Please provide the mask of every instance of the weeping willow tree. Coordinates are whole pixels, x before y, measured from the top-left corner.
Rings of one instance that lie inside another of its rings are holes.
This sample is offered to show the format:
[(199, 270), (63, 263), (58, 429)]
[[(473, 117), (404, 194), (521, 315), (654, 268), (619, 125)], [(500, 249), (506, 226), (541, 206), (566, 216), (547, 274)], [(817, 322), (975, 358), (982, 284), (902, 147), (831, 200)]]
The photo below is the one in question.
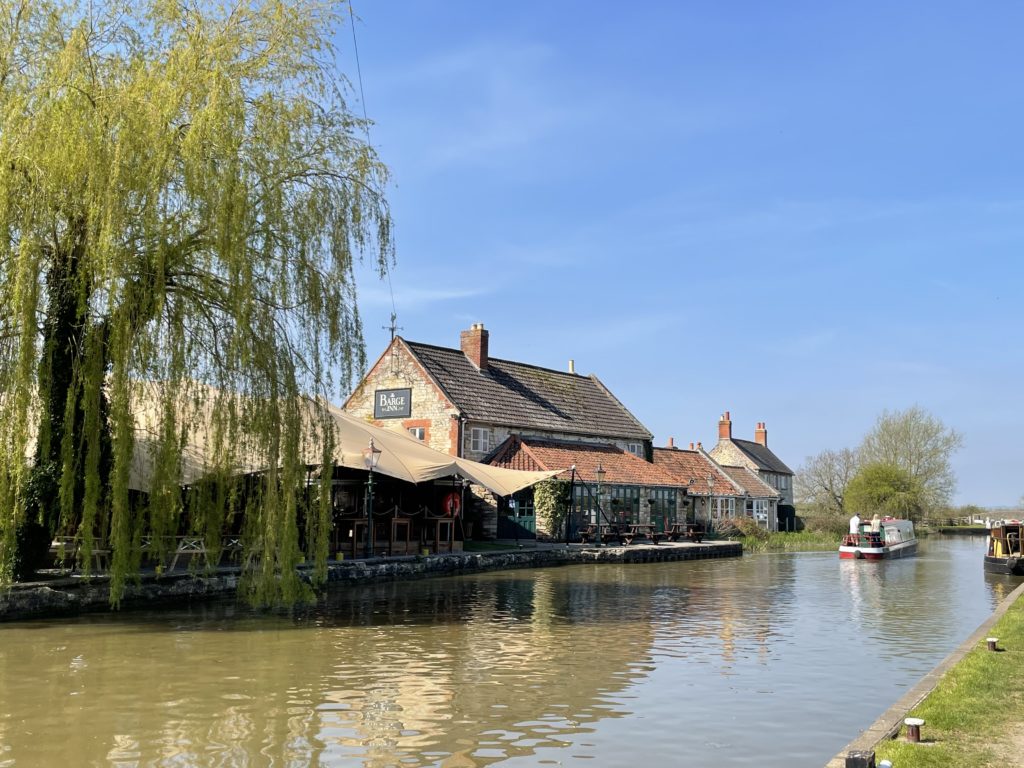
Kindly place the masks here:
[[(0, 0), (0, 458), (0, 584), (10, 581), (18, 528), (28, 523), (80, 538), (85, 568), (100, 541), (112, 550), (111, 600), (117, 603), (126, 582), (138, 572), (143, 540), (185, 530), (217, 542), (231, 516), (245, 512), (245, 591), (254, 602), (294, 601), (304, 590), (294, 567), (305, 557), (315, 558), (322, 576), (327, 554), (329, 472), (320, 472), (321, 493), (309, 493), (310, 463), (328, 462), (334, 446), (321, 403), (365, 365), (353, 272), (354, 262), (366, 256), (383, 271), (392, 257), (389, 210), (382, 194), (387, 171), (361, 137), (365, 128), (347, 107), (330, 46), (344, 10), (316, 0), (238, 0), (225, 4), (189, 0)], [(207, 448), (201, 481), (182, 492), (189, 448), (200, 430)], [(243, 483), (239, 467), (256, 468)], [(141, 431), (139, 410), (151, 415)]]

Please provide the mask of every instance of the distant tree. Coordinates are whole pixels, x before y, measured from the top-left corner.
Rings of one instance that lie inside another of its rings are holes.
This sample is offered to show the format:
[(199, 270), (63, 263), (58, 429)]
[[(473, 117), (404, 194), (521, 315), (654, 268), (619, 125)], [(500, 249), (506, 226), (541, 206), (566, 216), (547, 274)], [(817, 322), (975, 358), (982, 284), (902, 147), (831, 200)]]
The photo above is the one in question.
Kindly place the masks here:
[(868, 516), (876, 513), (918, 520), (922, 514), (925, 495), (921, 484), (905, 470), (893, 464), (871, 463), (861, 467), (848, 484), (845, 498), (846, 508), (863, 516)]
[(956, 486), (956, 479), (950, 463), (951, 456), (963, 445), (963, 438), (958, 432), (945, 426), (940, 420), (917, 405), (903, 411), (883, 411), (872, 430), (866, 435), (859, 449), (859, 456), (862, 466), (877, 464), (890, 465), (903, 469), (919, 487), (920, 500), (924, 509), (936, 509), (948, 505)]
[(795, 484), (796, 499), (798, 503), (812, 507), (823, 512), (841, 514), (845, 512), (844, 498), (847, 486), (857, 470), (859, 460), (855, 451), (845, 448), (837, 451), (827, 450), (808, 458), (803, 466), (797, 472)]
[[(183, 450), (191, 426), (181, 414), (182, 402), (209, 412), (221, 477), (231, 477), (241, 452), (266, 471), (259, 500), (246, 517), (244, 589), (254, 601), (291, 601), (306, 593), (295, 566), (308, 556), (325, 575), (331, 508), (323, 502), (307, 525), (306, 552), (299, 551), (300, 490), (304, 481), (300, 396), (320, 396), (313, 406), (326, 425), (325, 398), (366, 361), (355, 297), (353, 262), (368, 252), (382, 271), (392, 256), (385, 169), (364, 139), (364, 125), (345, 102), (330, 43), (341, 21), (340, 6), (326, 0), (234, 0), (225, 4), (190, 0), (6, 0), (0, 4), (0, 392), (0, 587), (11, 578), (20, 528), (26, 521), (81, 538), (86, 553), (96, 537), (113, 547), (111, 600), (138, 570), (141, 536), (154, 533), (156, 541), (185, 527), (217, 540), (236, 500), (227, 482), (184, 507), (180, 493)], [(136, 426), (133, 399), (140, 378), (163, 383), (153, 436), (153, 488), (142, 503), (129, 494)], [(330, 456), (326, 430), (320, 456)]]

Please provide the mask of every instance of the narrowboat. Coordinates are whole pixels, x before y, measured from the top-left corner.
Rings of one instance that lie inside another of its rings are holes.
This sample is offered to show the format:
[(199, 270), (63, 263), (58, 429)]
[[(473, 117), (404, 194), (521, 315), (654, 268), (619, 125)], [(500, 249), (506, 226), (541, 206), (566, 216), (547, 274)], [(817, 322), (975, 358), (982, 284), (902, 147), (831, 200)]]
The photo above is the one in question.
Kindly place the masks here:
[(867, 521), (861, 524), (857, 532), (844, 535), (839, 551), (840, 559), (880, 560), (915, 555), (918, 543), (912, 521), (888, 517), (880, 518), (878, 531), (873, 531), (871, 522)]
[(1021, 546), (1021, 536), (1024, 523), (1018, 520), (992, 521), (989, 532), (987, 548), (984, 563), (985, 570), (990, 572), (1017, 575), (1024, 575), (1024, 557)]

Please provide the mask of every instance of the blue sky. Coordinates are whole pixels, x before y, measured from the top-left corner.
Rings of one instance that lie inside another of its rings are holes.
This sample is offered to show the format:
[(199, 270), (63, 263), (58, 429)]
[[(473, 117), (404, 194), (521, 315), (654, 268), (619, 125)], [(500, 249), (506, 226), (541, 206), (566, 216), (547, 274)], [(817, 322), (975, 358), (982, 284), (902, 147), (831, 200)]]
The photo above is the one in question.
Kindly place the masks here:
[[(1019, 43), (1024, 7), (1016, 3), (612, 2), (422, 2), (356, 1), (358, 45), (372, 140), (394, 175), (390, 195), (396, 226), (397, 263), (390, 277), (402, 336), (455, 348), (460, 331), (479, 321), (489, 329), (491, 355), (564, 370), (572, 357), (580, 373), (595, 373), (663, 443), (715, 442), (718, 414), (731, 410), (736, 436), (752, 439), (755, 422), (767, 421), (770, 447), (794, 469), (819, 450), (856, 446), (882, 410), (920, 405), (965, 435), (965, 447), (953, 460), (960, 481), (955, 503), (1014, 504), (1024, 492), (1018, 437), (1024, 435), (1021, 353), (1024, 221), (1024, 48)], [(369, 358), (376, 359), (387, 343), (391, 292), (367, 271), (360, 289)], [(350, 28), (338, 34), (340, 67), (357, 81)]]

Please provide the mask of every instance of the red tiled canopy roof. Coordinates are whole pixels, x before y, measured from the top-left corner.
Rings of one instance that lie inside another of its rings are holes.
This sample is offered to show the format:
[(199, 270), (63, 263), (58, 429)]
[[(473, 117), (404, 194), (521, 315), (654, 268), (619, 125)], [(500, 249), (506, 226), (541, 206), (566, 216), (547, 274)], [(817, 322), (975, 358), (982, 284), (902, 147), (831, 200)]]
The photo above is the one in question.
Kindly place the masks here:
[(488, 463), (507, 468), (547, 471), (563, 470), (561, 477), (568, 477), (570, 469), (575, 464), (577, 478), (588, 483), (596, 483), (596, 470), (599, 463), (606, 473), (602, 483), (609, 485), (625, 485), (677, 487), (685, 484), (680, 482), (661, 467), (611, 445), (571, 442), (549, 441), (526, 437), (512, 436), (499, 447)]
[(722, 469), (730, 476), (732, 480), (742, 487), (746, 494), (753, 498), (781, 498), (781, 494), (766, 483), (745, 467), (723, 465)]
[(654, 447), (653, 452), (654, 463), (675, 478), (675, 483), (687, 486), (689, 495), (709, 495), (708, 477), (712, 476), (711, 495), (718, 496), (740, 496), (744, 493), (735, 485), (718, 464), (699, 451)]

